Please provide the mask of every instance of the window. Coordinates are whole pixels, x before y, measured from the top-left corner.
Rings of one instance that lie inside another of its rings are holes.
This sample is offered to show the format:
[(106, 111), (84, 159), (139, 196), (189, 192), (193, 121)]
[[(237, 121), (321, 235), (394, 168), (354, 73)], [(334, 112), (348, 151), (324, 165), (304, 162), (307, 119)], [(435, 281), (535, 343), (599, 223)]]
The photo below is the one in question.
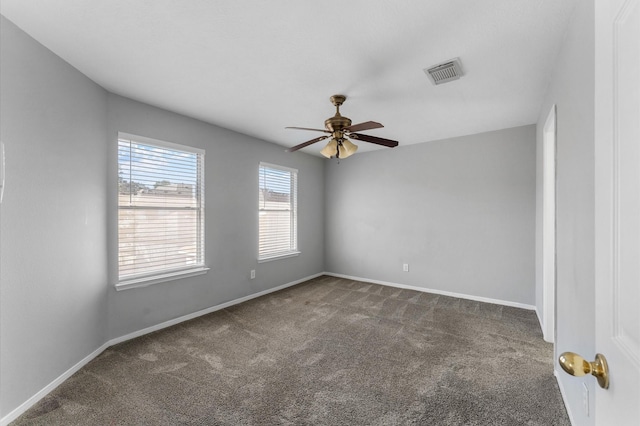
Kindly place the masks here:
[(260, 162), (259, 169), (259, 247), (258, 261), (264, 261), (298, 254), (297, 237), (297, 170)]
[(188, 274), (205, 273), (204, 261), (204, 151), (194, 148), (121, 133), (118, 140), (118, 249), (119, 287), (135, 286), (154, 280), (161, 281)]

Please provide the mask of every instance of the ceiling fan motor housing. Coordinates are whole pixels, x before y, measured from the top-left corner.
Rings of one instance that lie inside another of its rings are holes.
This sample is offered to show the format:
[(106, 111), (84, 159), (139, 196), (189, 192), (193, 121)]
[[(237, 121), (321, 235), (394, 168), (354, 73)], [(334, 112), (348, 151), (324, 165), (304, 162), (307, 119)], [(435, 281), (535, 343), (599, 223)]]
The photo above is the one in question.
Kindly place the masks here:
[[(339, 111), (339, 107), (343, 104), (347, 97), (343, 95), (334, 95), (329, 98), (334, 106), (336, 106), (336, 112), (334, 116), (325, 120), (325, 128), (332, 132), (341, 132), (345, 128), (350, 126), (352, 122), (349, 118), (341, 116)], [(338, 138), (342, 138), (342, 132), (339, 136), (334, 134), (334, 137)]]
[(345, 128), (350, 126), (352, 122), (349, 118), (341, 116), (337, 112), (336, 116), (330, 118), (325, 121), (325, 125), (326, 129), (332, 132), (336, 132), (341, 131)]

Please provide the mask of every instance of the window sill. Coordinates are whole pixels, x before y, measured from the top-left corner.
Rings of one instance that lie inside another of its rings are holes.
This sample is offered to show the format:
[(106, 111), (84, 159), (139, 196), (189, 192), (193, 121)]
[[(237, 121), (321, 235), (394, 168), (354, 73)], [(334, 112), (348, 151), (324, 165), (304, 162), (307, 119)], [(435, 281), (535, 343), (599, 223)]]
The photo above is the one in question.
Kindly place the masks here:
[(295, 257), (297, 256), (302, 252), (296, 251), (293, 252), (289, 252), (281, 254), (263, 258), (258, 258), (258, 263), (263, 263), (286, 258)]
[(117, 291), (143, 287), (159, 283), (191, 277), (206, 274), (209, 268), (205, 267), (198, 267), (198, 268), (169, 272), (162, 274), (128, 279), (118, 282), (115, 286)]

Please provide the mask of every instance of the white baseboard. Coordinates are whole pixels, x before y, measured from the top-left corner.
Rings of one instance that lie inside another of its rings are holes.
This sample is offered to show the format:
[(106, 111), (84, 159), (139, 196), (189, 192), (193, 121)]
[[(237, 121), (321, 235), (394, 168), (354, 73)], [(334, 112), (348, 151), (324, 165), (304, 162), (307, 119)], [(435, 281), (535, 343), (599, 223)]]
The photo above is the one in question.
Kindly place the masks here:
[(576, 424), (574, 420), (574, 418), (572, 414), (570, 405), (568, 404), (568, 400), (561, 380), (559, 380), (559, 376), (558, 372), (559, 371), (554, 368), (554, 375), (556, 378), (562, 399), (568, 415), (571, 425), (575, 425)]
[(434, 289), (413, 286), (396, 283), (346, 275), (329, 272), (323, 274), (331, 276), (359, 281), (367, 282), (404, 289), (408, 289), (428, 293), (430, 293), (459, 298), (476, 301), (507, 306), (525, 309), (528, 310), (534, 310), (536, 309), (534, 305), (525, 304), (517, 302), (508, 301), (483, 297), (465, 294), (451, 292)]
[(274, 292), (293, 286), (317, 277), (324, 275), (324, 273), (318, 273), (286, 284), (249, 295), (202, 310), (189, 314), (119, 337), (110, 340), (99, 347), (76, 364), (8, 414), (0, 419), (0, 426), (6, 426), (16, 419), (79, 370), (111, 346), (156, 331), (178, 324), (182, 322), (238, 304)]
[(543, 338), (546, 342), (551, 343), (555, 343), (553, 338), (550, 338), (549, 334), (553, 335), (553, 333), (550, 333), (545, 325), (543, 320), (543, 316), (540, 312), (538, 308), (539, 307), (535, 307), (536, 316), (537, 316), (539, 324), (543, 334)]
[[(470, 295), (425, 288), (383, 281), (328, 272), (316, 274), (276, 287), (246, 296), (186, 315), (112, 339), (103, 344), (26, 401), (6, 415), (0, 421), (0, 426), (5, 426), (16, 419), (62, 383), (109, 347), (180, 323), (204, 315), (266, 295), (301, 283), (320, 276), (325, 275), (395, 287), (477, 301), (532, 310), (535, 310), (535, 306), (519, 303)], [(566, 406), (566, 399), (563, 392), (562, 386), (558, 380), (564, 402)], [(568, 411), (570, 419), (572, 419), (570, 411)]]
[(540, 326), (544, 334), (545, 329), (541, 314), (539, 311), (538, 307), (536, 305), (535, 310), (535, 312)]
[(198, 317), (204, 315), (235, 305), (290, 287), (323, 275), (323, 273), (319, 273), (301, 279), (290, 282), (286, 284), (249, 295), (189, 314), (137, 331), (128, 334), (117, 338), (112, 339), (108, 342), (108, 346), (112, 346), (119, 343), (129, 340), (157, 331)]
[(0, 426), (5, 426), (16, 419), (35, 404), (61, 384), (79, 370), (109, 347), (109, 343), (105, 343), (84, 358), (50, 383), (26, 401), (6, 415), (0, 421)]

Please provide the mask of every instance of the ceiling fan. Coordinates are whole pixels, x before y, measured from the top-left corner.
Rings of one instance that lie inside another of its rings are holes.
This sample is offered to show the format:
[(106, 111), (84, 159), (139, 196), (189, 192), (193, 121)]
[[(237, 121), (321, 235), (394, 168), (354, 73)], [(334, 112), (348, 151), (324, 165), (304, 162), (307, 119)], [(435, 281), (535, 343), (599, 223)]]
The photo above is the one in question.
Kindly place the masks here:
[(353, 132), (385, 127), (381, 124), (373, 121), (369, 121), (353, 125), (349, 118), (341, 116), (339, 109), (346, 99), (345, 95), (335, 95), (330, 97), (331, 102), (336, 106), (336, 112), (334, 116), (325, 120), (325, 129), (319, 129), (299, 127), (286, 127), (286, 129), (294, 129), (316, 131), (327, 133), (326, 135), (315, 138), (295, 146), (286, 150), (288, 152), (293, 152), (315, 143), (331, 137), (331, 139), (325, 147), (320, 151), (322, 155), (328, 158), (335, 157), (339, 159), (344, 159), (357, 152), (358, 146), (352, 143), (347, 137), (356, 140), (360, 140), (392, 148), (398, 146), (398, 142), (396, 141)]

